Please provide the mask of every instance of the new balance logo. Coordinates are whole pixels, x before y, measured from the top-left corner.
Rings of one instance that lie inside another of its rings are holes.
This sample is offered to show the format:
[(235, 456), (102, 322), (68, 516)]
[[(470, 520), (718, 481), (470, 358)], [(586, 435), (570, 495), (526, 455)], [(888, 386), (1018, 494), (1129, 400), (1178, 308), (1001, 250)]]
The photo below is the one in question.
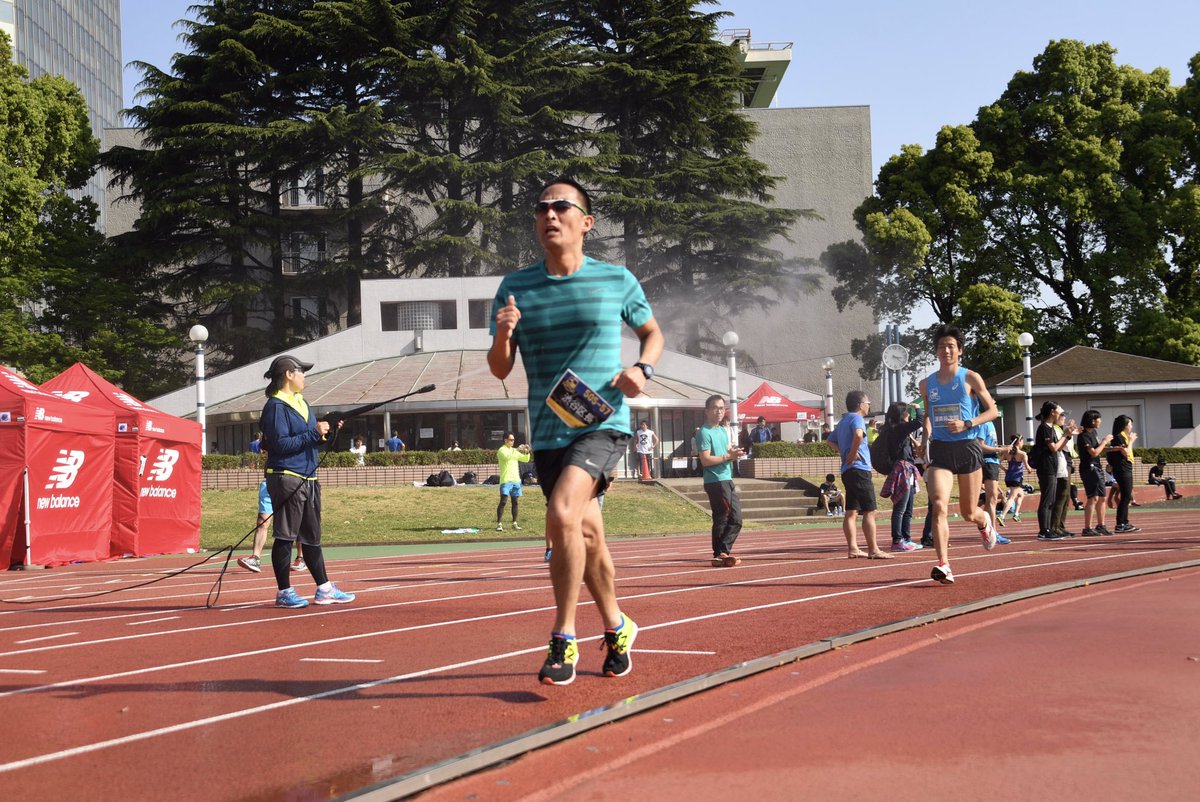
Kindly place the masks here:
[(49, 477), (49, 482), (45, 485), (45, 489), (65, 489), (70, 487), (77, 477), (79, 471), (85, 461), (85, 452), (77, 450), (64, 450), (59, 450), (59, 455)]
[(151, 469), (148, 477), (148, 481), (164, 482), (173, 474), (173, 468), (180, 456), (180, 451), (173, 449), (163, 449), (157, 457)]
[(54, 395), (61, 397), (66, 400), (78, 403), (90, 396), (90, 392), (81, 390), (67, 391), (57, 391), (52, 391)]

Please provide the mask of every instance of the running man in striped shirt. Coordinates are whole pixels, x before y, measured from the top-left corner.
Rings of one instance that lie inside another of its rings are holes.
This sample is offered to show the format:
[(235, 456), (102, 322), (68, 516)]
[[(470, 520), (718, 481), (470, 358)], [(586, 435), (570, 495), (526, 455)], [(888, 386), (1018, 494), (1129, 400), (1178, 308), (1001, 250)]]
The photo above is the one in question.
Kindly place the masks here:
[[(663, 350), (663, 337), (638, 280), (624, 267), (605, 263), (583, 255), (584, 238), (595, 224), (587, 191), (570, 179), (558, 179), (544, 187), (535, 206), (535, 229), (546, 258), (504, 277), (494, 300), (493, 342), (487, 358), (491, 371), (500, 380), (509, 376), (519, 350), (527, 377), (531, 440), (540, 485), (547, 498), (546, 530), (552, 545), (550, 569), (557, 607), (548, 654), (538, 678), (545, 685), (568, 685), (575, 679), (578, 656), (575, 621), (581, 580), (586, 583), (604, 622), (606, 655), (601, 673), (621, 677), (631, 670), (630, 651), (637, 632), (636, 624), (622, 613), (616, 597), (613, 563), (607, 546), (597, 496), (605, 491), (632, 435), (625, 398), (639, 396)], [(640, 340), (640, 358), (632, 367), (621, 365), (621, 324), (630, 325)], [(579, 388), (576, 407), (559, 403), (566, 388)]]

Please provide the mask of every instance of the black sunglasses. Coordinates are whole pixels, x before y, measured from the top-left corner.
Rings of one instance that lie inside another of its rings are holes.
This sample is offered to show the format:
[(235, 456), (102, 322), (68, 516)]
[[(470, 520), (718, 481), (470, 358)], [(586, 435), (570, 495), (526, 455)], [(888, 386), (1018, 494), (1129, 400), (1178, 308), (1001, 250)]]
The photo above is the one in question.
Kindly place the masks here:
[(566, 199), (556, 199), (548, 201), (538, 201), (535, 205), (534, 209), (536, 214), (543, 214), (552, 209), (555, 213), (560, 215), (569, 211), (572, 207), (578, 209), (585, 215), (591, 214), (586, 209), (578, 204)]

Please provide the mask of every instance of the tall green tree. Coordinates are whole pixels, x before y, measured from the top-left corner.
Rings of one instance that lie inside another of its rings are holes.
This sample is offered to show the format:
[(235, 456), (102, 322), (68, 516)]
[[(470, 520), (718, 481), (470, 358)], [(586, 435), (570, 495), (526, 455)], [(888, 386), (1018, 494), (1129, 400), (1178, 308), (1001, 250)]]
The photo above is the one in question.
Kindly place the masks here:
[(8, 39), (0, 33), (0, 333), (0, 362), (25, 372), (35, 383), (47, 380), (79, 360), (136, 394), (149, 395), (179, 381), (180, 375), (172, 360), (176, 341), (162, 324), (167, 311), (155, 305), (141, 276), (127, 268), (95, 228), (97, 209), (92, 199), (72, 197), (71, 191), (82, 188), (95, 170), (99, 144), (91, 134), (86, 104), (79, 89), (59, 76), (43, 76), (30, 81), (24, 68), (13, 63)]
[(418, 214), (418, 232), (403, 250), (401, 271), (406, 274), (458, 276), (505, 272), (538, 258), (530, 220), (530, 199), (541, 184), (569, 170), (580, 159), (586, 143), (578, 112), (566, 102), (568, 87), (579, 80), (581, 57), (567, 46), (557, 21), (543, 11), (546, 4), (538, 0), (435, 0), (414, 0), (409, 12), (418, 16), (419, 54), (395, 73), (393, 97), (412, 98), (412, 126), (401, 153), (388, 165), (385, 180), (399, 188)]
[[(142, 96), (147, 101), (129, 111), (145, 138), (145, 148), (113, 148), (105, 162), (128, 187), (128, 198), (141, 204), (141, 217), (126, 243), (163, 277), (165, 292), (193, 315), (211, 321), (215, 365), (239, 364), (361, 318), (359, 283), (363, 276), (385, 275), (397, 247), (396, 228), (407, 219), (406, 209), (389, 201), (389, 188), (375, 179), (401, 139), (402, 118), (390, 96), (390, 74), (413, 49), (406, 3), (366, 0), (315, 3), (302, 0), (229, 0), (193, 7), (199, 19), (184, 22), (185, 52), (174, 56), (171, 73), (143, 64)], [(287, 305), (289, 299), (317, 298), (317, 315), (297, 317)]]
[(1151, 114), (1168, 105), (1173, 92), (1165, 69), (1148, 73), (1115, 63), (1115, 50), (1107, 44), (1088, 45), (1072, 40), (1053, 41), (1034, 61), (1032, 72), (1018, 72), (998, 101), (982, 109), (974, 126), (982, 144), (995, 158), (988, 222), (998, 259), (1035, 281), (1052, 300), (1041, 309), (1043, 335), (1052, 349), (1080, 343), (1112, 348), (1133, 311), (1157, 296), (1163, 264), (1157, 220), (1170, 171), (1155, 168), (1141, 144), (1164, 124)]
[(584, 182), (597, 188), (596, 207), (601, 220), (597, 240), (613, 246), (614, 255), (640, 277), (677, 347), (694, 355), (722, 353), (716, 334), (725, 328), (722, 318), (733, 311), (768, 307), (782, 295), (801, 291), (799, 266), (785, 263), (769, 243), (786, 236), (790, 225), (805, 213), (768, 207), (777, 179), (747, 152), (757, 128), (740, 109), (740, 98), (746, 87), (735, 46), (719, 42), (717, 24), (727, 14), (701, 12), (695, 0), (562, 0), (550, 4), (554, 14), (569, 31), (570, 43), (582, 50), (588, 63), (571, 105), (586, 112), (592, 125), (593, 155), (579, 170)]
[[(927, 304), (939, 322), (959, 324), (973, 341), (994, 341), (987, 362), (1015, 352), (1015, 332), (1022, 327), (1035, 333), (1036, 349), (1046, 354), (1077, 343), (1177, 357), (1188, 352), (1189, 328), (1181, 322), (1193, 313), (1197, 282), (1191, 234), (1200, 231), (1195, 175), (1197, 96), (1187, 94), (1195, 79), (1178, 91), (1164, 69), (1147, 73), (1116, 63), (1112, 47), (1066, 40), (1051, 42), (1029, 70), (1017, 73), (999, 99), (983, 107), (970, 127), (944, 128), (930, 153), (910, 145), (881, 168), (875, 193), (855, 213), (863, 242), (832, 246), (821, 258), (837, 283), (834, 294), (839, 305), (871, 302), (881, 318), (903, 323), (918, 306)], [(1144, 350), (1155, 329), (1170, 333), (1161, 352)], [(1010, 298), (1019, 297), (1025, 310), (1020, 321)]]

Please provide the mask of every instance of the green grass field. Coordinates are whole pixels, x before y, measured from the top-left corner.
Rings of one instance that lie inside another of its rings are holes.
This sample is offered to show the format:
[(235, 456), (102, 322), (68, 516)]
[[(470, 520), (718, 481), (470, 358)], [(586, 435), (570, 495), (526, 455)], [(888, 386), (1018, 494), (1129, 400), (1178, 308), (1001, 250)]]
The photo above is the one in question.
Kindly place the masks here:
[[(520, 505), (521, 533), (510, 528), (511, 508), (505, 507), (505, 533), (495, 532), (495, 514), (498, 497), (498, 487), (477, 485), (448, 488), (420, 488), (408, 486), (338, 488), (323, 487), (323, 543), (330, 545), (366, 545), (540, 538), (544, 537), (545, 501), (539, 487), (527, 488)], [(604, 509), (606, 532), (614, 536), (707, 532), (711, 524), (709, 517), (668, 491), (655, 486), (620, 481), (607, 495)], [(202, 500), (201, 547), (211, 549), (233, 544), (255, 525), (258, 490), (205, 491)], [(479, 528), (478, 534), (442, 535), (441, 529)]]
[[(510, 528), (511, 508), (504, 510), (505, 532), (495, 532), (495, 511), (499, 493), (496, 487), (479, 485), (448, 488), (420, 488), (408, 486), (323, 488), (323, 542), (327, 545), (389, 545), (541, 539), (544, 535), (545, 501), (539, 487), (527, 487), (520, 506), (521, 533)], [(633, 482), (619, 482), (607, 493), (605, 508), (606, 533), (615, 537), (688, 533), (707, 534), (711, 525), (710, 517), (665, 489)], [(254, 526), (257, 507), (257, 490), (204, 491), (202, 501), (201, 546), (210, 550), (235, 543)], [(770, 528), (792, 528), (808, 525), (829, 525), (828, 517), (799, 517), (794, 525), (769, 524)], [(923, 488), (915, 501), (914, 518), (923, 520), (928, 498)], [(891, 502), (880, 497), (878, 516), (886, 530)], [(443, 535), (441, 529), (478, 528), (479, 533)], [(957, 487), (952, 494), (951, 512), (957, 512)], [(747, 529), (760, 528), (768, 524), (745, 523)], [(877, 493), (884, 477), (874, 476)], [(819, 484), (825, 477), (805, 477)]]

